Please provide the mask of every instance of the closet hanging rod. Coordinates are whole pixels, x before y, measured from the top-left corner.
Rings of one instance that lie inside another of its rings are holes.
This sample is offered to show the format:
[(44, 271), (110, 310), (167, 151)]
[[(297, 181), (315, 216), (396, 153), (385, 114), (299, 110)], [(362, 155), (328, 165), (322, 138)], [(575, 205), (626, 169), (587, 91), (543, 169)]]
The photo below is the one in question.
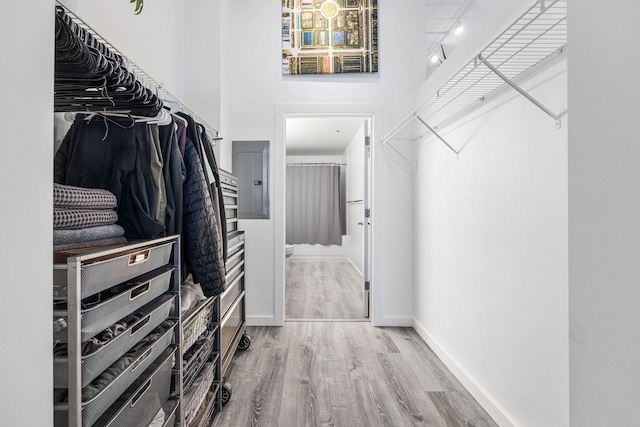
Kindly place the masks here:
[(288, 163), (285, 165), (290, 166), (347, 166), (347, 164), (341, 163), (334, 163), (328, 162), (330, 163)]
[[(218, 136), (218, 131), (191, 108), (182, 100), (167, 90), (163, 84), (154, 79), (137, 65), (127, 56), (109, 42), (59, 0), (56, 0), (56, 5), (64, 10), (65, 14), (76, 24), (85, 30), (107, 49), (112, 54), (121, 57), (127, 69), (135, 75), (137, 80), (145, 87), (155, 92), (156, 96), (176, 102), (180, 105), (180, 110), (185, 113), (190, 115), (195, 121), (203, 126), (207, 132), (211, 134), (212, 143), (215, 145), (215, 141), (222, 140)], [(161, 90), (164, 96), (160, 95)]]

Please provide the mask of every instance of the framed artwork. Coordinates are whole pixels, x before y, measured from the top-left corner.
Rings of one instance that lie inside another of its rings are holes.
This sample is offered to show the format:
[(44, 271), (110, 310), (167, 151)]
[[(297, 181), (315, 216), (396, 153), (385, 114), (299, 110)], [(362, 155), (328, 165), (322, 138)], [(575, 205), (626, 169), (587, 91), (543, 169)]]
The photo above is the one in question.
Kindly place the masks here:
[(378, 72), (378, 15), (377, 0), (282, 0), (282, 73), (287, 75), (306, 74), (372, 73)]

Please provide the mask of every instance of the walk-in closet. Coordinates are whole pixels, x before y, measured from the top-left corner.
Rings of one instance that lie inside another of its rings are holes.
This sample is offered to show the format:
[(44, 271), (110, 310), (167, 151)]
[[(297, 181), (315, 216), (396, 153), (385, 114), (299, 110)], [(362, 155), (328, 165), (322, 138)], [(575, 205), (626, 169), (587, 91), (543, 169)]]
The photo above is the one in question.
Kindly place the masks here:
[[(13, 427), (102, 426), (370, 426), (399, 425), (534, 427), (634, 426), (640, 417), (638, 244), (640, 233), (638, 78), (639, 2), (580, 0), (282, 0), (35, 0), (3, 3), (0, 81), (3, 154), (0, 158), (3, 207), (0, 211), (2, 275), (2, 381), (0, 425)], [(296, 165), (325, 164), (346, 188), (331, 215), (337, 240), (288, 240), (288, 186), (303, 182), (288, 171)], [(354, 118), (367, 123), (355, 166), (349, 150), (295, 154), (288, 145), (293, 119)], [(269, 212), (253, 219), (239, 216), (242, 174), (234, 168), (233, 145), (243, 141), (269, 147), (260, 164), (269, 174), (251, 179), (251, 187), (269, 202)], [(370, 182), (355, 193), (349, 179), (367, 165)], [(339, 293), (352, 286), (359, 293), (353, 298)], [(343, 54), (363, 41), (365, 50)]]

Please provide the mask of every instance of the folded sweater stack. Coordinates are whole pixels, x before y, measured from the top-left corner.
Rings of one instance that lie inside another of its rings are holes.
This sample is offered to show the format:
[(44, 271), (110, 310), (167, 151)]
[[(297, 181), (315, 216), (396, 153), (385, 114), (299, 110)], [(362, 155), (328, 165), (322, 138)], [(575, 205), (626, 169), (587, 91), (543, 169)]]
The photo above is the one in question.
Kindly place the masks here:
[(123, 228), (116, 224), (118, 217), (116, 212), (117, 200), (114, 194), (109, 191), (101, 189), (90, 189), (59, 184), (54, 184), (53, 237), (54, 250), (62, 250), (114, 244), (126, 243)]

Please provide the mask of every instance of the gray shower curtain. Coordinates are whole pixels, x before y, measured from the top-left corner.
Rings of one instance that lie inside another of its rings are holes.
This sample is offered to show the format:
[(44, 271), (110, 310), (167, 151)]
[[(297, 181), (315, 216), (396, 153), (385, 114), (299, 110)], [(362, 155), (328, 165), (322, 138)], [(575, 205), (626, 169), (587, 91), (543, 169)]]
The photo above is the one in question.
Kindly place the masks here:
[(340, 183), (340, 169), (338, 165), (311, 164), (295, 165), (286, 166), (286, 243), (291, 244), (307, 244), (342, 245), (342, 215)]

